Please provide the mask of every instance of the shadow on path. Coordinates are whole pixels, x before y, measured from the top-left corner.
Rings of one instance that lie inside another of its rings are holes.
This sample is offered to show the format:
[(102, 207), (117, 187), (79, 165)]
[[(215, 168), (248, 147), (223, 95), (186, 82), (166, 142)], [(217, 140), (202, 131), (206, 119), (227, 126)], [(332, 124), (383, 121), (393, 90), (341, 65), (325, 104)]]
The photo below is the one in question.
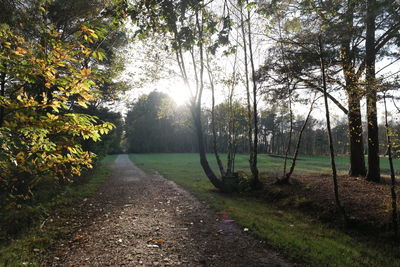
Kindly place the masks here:
[(231, 221), (223, 218), (174, 183), (165, 179), (161, 176), (146, 174), (132, 163), (126, 155), (119, 155), (112, 167), (112, 175), (93, 198), (87, 200), (81, 207), (88, 214), (82, 219), (82, 225), (67, 243), (55, 248), (54, 257), (46, 266), (190, 266), (294, 266), (276, 252), (265, 248), (264, 244), (242, 231)]

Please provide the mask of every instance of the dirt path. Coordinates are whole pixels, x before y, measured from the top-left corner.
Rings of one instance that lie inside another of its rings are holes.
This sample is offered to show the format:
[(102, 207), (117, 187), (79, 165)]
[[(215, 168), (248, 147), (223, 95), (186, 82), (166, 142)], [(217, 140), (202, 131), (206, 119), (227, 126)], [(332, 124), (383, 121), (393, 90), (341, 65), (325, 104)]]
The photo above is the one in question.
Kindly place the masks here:
[(119, 155), (112, 167), (113, 175), (94, 197), (85, 201), (81, 207), (86, 211), (85, 218), (81, 218), (81, 226), (68, 242), (55, 249), (47, 266), (199, 266), (293, 266), (293, 264), (284, 259), (275, 252), (267, 249), (263, 243), (255, 239), (238, 227), (231, 221), (221, 217), (174, 183), (156, 175), (147, 175), (133, 164), (126, 155)]

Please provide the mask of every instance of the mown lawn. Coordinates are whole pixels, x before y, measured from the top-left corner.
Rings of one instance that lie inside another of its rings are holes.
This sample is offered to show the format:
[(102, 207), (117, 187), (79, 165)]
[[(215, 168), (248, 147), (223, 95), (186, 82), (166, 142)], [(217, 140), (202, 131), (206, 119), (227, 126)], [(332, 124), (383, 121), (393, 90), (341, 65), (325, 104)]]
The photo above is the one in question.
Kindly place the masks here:
[[(82, 199), (93, 195), (111, 174), (110, 166), (116, 158), (116, 154), (104, 158), (100, 164), (87, 176), (84, 183), (68, 186), (59, 195), (50, 197), (43, 196), (38, 203), (33, 203), (34, 209), (27, 207), (19, 213), (26, 213), (30, 212), (30, 216), (38, 217), (34, 223), (21, 230), (20, 234), (12, 240), (0, 242), (0, 267), (5, 266), (39, 266), (43, 252), (52, 246), (56, 240), (61, 238), (70, 231), (67, 225), (59, 225), (55, 227), (43, 227), (42, 223), (49, 217), (61, 210), (65, 213), (72, 213), (76, 212), (73, 208), (72, 204), (83, 200)], [(46, 194), (43, 190), (40, 194)], [(22, 223), (16, 221), (15, 223)], [(21, 227), (25, 226), (21, 224)]]
[[(331, 174), (331, 168), (329, 156), (301, 156), (297, 159), (294, 175), (299, 174), (311, 173), (312, 174)], [(260, 154), (258, 157), (258, 165), (260, 172), (264, 172), (281, 175), (283, 170), (284, 158), (272, 157), (265, 154)], [(170, 159), (174, 162), (182, 159), (182, 158), (187, 160), (184, 164), (193, 164), (193, 167), (198, 166), (198, 155), (194, 153), (177, 153), (173, 154), (167, 154)], [(238, 170), (249, 171), (249, 159), (248, 155), (239, 154), (236, 156), (235, 169)], [(347, 156), (336, 156), (336, 163), (339, 174), (347, 174), (349, 167), (349, 160)], [(381, 169), (383, 175), (389, 174), (389, 166), (387, 158), (381, 157), (380, 161)], [(209, 154), (208, 156), (210, 163), (216, 171), (217, 167), (213, 154)], [(400, 175), (400, 160), (395, 158), (394, 163), (396, 172)], [(291, 160), (287, 160), (287, 169), (289, 169), (291, 164)], [(221, 158), (225, 160), (227, 154), (221, 154)], [(156, 155), (163, 155), (161, 154), (153, 154)]]
[[(229, 195), (218, 193), (212, 186), (204, 175), (199, 164), (197, 154), (131, 154), (130, 158), (139, 167), (148, 172), (157, 171), (165, 177), (174, 181), (190, 191), (201, 199), (207, 201), (215, 210), (228, 212), (233, 219), (272, 246), (284, 251), (288, 256), (298, 261), (303, 261), (315, 266), (400, 266), (400, 252), (399, 247), (381, 242), (366, 241), (362, 242), (338, 229), (334, 229), (317, 221), (295, 210), (281, 210), (274, 206), (256, 199), (239, 195)], [(299, 162), (298, 172), (329, 173), (329, 161), (323, 157), (317, 157), (310, 160), (304, 157)], [(260, 171), (275, 172), (280, 171), (282, 160), (278, 158), (271, 158), (264, 155), (260, 157)], [(247, 169), (247, 157), (238, 154), (236, 166), (240, 169)], [(346, 171), (345, 157), (338, 159), (338, 165), (341, 171)], [(214, 157), (210, 157), (213, 166), (215, 167)]]

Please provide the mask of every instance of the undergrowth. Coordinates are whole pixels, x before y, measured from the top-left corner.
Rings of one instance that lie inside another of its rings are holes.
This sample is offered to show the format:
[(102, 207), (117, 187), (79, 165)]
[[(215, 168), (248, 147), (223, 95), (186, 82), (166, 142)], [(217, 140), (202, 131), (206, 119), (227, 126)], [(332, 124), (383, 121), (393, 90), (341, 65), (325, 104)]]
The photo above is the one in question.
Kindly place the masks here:
[(48, 219), (60, 209), (65, 213), (72, 212), (72, 204), (81, 200), (94, 194), (109, 176), (111, 172), (109, 166), (114, 161), (117, 155), (112, 155), (106, 157), (91, 171), (79, 179), (77, 183), (70, 185), (55, 187), (45, 183), (35, 193), (35, 197), (29, 205), (24, 206), (5, 215), (2, 219), (3, 227), (8, 229), (8, 235), (3, 231), (0, 244), (0, 266), (38, 266), (44, 251), (50, 247), (57, 240), (69, 232), (68, 226), (62, 227), (42, 227)]

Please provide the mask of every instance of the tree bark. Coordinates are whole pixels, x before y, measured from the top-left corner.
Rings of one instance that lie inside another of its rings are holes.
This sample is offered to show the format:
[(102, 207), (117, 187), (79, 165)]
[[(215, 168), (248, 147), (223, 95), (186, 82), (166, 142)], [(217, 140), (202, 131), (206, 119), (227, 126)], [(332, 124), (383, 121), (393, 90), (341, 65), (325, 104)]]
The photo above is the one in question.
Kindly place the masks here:
[(325, 70), (324, 53), (323, 44), (320, 36), (319, 38), (319, 53), (323, 84), (324, 94), (324, 98), (326, 118), (327, 127), (329, 144), (330, 155), (332, 171), (332, 176), (334, 188), (334, 192), (336, 205), (339, 211), (342, 215), (345, 222), (347, 225), (347, 218), (344, 207), (342, 205), (340, 200), (338, 186), (337, 177), (337, 173), (335, 160), (335, 156), (333, 142), (331, 127), (330, 120), (330, 115), (329, 111), (328, 98), (326, 93), (327, 91), (327, 86)]
[(214, 153), (221, 176), (221, 178), (225, 174), (223, 165), (218, 152), (217, 135), (215, 124), (215, 90), (213, 77), (211, 71), (209, 64), (209, 61), (208, 54), (206, 54), (207, 66), (207, 71), (210, 83), (212, 94), (212, 99), (211, 120), (212, 127), (213, 141), (213, 147)]
[(366, 29), (366, 53), (365, 57), (366, 67), (366, 85), (367, 107), (368, 137), (368, 167), (367, 180), (376, 182), (380, 182), (379, 148), (377, 113), (377, 93), (375, 75), (375, 62), (376, 58), (375, 43), (375, 32), (376, 28), (375, 21), (376, 14), (375, 16), (376, 0), (367, 0)]
[(288, 173), (285, 173), (284, 177), (281, 181), (281, 183), (289, 183), (290, 179), (291, 176), (294, 171), (296, 164), (297, 159), (300, 148), (302, 137), (304, 131), (306, 127), (310, 117), (313, 110), (313, 108), (314, 104), (316, 100), (315, 98), (311, 104), (310, 108), (305, 121), (303, 124), (299, 134), (295, 150), (292, 162), (290, 169)]
[(349, 92), (348, 97), (349, 112), (348, 115), (349, 138), (350, 144), (350, 163), (349, 176), (365, 176), (367, 172), (366, 172), (364, 152), (363, 135), (363, 130), (362, 126), (361, 113), (360, 100), (358, 96), (353, 92)]
[(252, 165), (253, 161), (253, 153), (252, 146), (253, 148), (252, 135), (253, 131), (252, 126), (251, 102), (250, 97), (250, 90), (249, 77), (248, 62), (247, 47), (247, 43), (245, 29), (245, 23), (243, 15), (243, 11), (241, 9), (241, 26), (243, 42), (244, 57), (245, 73), (246, 90), (247, 104), (247, 109), (248, 131), (248, 145), (250, 169), (253, 173)]
[(362, 94), (358, 82), (359, 79), (354, 66), (354, 54), (351, 47), (355, 32), (354, 27), (354, 10), (356, 2), (352, 0), (347, 0), (347, 7), (343, 22), (343, 28), (341, 42), (341, 60), (345, 82), (345, 89), (347, 93), (348, 101), (348, 124), (350, 147), (350, 163), (349, 176), (365, 176), (366, 174), (363, 139), (363, 134), (360, 103)]
[[(288, 155), (290, 151), (291, 143), (292, 139), (293, 127), (293, 116), (291, 100), (291, 91), (289, 87), (289, 105), (290, 121), (290, 125), (288, 141), (287, 146), (285, 153), (284, 161), (283, 176), (285, 176), (287, 167), (287, 163)], [(308, 121), (308, 118), (307, 119)]]
[(254, 59), (253, 55), (252, 40), (251, 31), (250, 14), (250, 10), (248, 10), (248, 15), (247, 22), (248, 28), (249, 50), (250, 59), (252, 75), (252, 82), (253, 86), (252, 90), (253, 96), (253, 129), (254, 127), (253, 136), (253, 145), (251, 153), (252, 155), (251, 168), (252, 176), (252, 180), (253, 187), (258, 187), (260, 183), (259, 180), (259, 171), (257, 166), (258, 146), (258, 123), (257, 100), (257, 87), (255, 73)]
[(394, 236), (397, 241), (398, 238), (398, 222), (397, 203), (396, 182), (395, 173), (393, 164), (392, 153), (392, 144), (391, 140), (390, 135), (388, 120), (388, 115), (386, 101), (386, 96), (384, 96), (385, 119), (385, 125), (387, 137), (387, 141), (388, 157), (390, 169), (391, 177), (391, 194), (392, 216), (392, 221), (394, 233)]
[(194, 106), (192, 106), (192, 114), (196, 131), (198, 142), (199, 153), (200, 159), (200, 163), (202, 167), (204, 172), (209, 179), (212, 184), (217, 188), (222, 188), (222, 183), (215, 174), (211, 168), (207, 159), (206, 154), (204, 139), (203, 129), (201, 121), (201, 106), (197, 104)]
[[(6, 74), (7, 73), (4, 72), (0, 73), (0, 96), (3, 97), (5, 96), (5, 86)], [(5, 115), (5, 111), (4, 106), (1, 106), (0, 109), (0, 127), (2, 127), (4, 120)]]
[(222, 182), (217, 177), (211, 168), (207, 159), (206, 155), (206, 151), (204, 143), (204, 137), (202, 125), (201, 120), (201, 102), (204, 85), (203, 75), (204, 69), (203, 44), (202, 40), (203, 38), (203, 30), (202, 23), (200, 24), (199, 14), (199, 10), (197, 7), (196, 14), (196, 26), (198, 31), (199, 37), (199, 44), (198, 42), (199, 48), (200, 72), (199, 77), (200, 75), (200, 81), (199, 88), (196, 89), (196, 95), (197, 99), (194, 103), (194, 109), (192, 113), (196, 129), (198, 140), (200, 160), (201, 165), (206, 175), (209, 179), (212, 184), (217, 188), (222, 188)]

